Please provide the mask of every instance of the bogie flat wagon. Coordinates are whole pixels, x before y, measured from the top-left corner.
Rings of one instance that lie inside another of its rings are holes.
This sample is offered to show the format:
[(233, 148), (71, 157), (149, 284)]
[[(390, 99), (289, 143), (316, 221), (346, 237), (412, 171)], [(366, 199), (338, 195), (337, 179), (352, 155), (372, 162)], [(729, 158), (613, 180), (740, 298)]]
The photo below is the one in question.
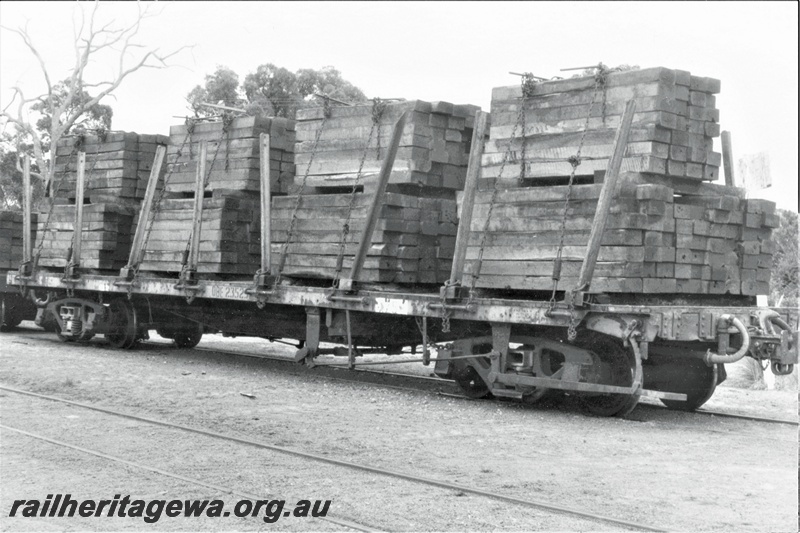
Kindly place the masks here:
[[(244, 137), (228, 142), (258, 156), (254, 164), (255, 188), (227, 200), (208, 192), (209, 176), (221, 168), (218, 187), (224, 190), (224, 167), (208, 152), (223, 144), (201, 128), (181, 130), (184, 140), (200, 130), (200, 140), (191, 151), (175, 151), (174, 168), (195, 172), (193, 198), (187, 185), (170, 198), (168, 178), (162, 171), (166, 149), (158, 147), (124, 267), (119, 271), (82, 269), (83, 206), (77, 202), (70, 258), (64, 268), (42, 267), (28, 244), (20, 268), (7, 274), (7, 282), (39, 307), (39, 323), (50, 315), (62, 340), (81, 343), (100, 333), (115, 347), (131, 348), (153, 330), (183, 346), (195, 346), (205, 331), (277, 339), (297, 339), (295, 361), (314, 366), (323, 352), (344, 356), (348, 367), (362, 365), (359, 354), (385, 353), (389, 362), (406, 347), (422, 348), (420, 362), (434, 365), (435, 374), (455, 380), (466, 395), (508, 397), (531, 403), (564, 392), (578, 396), (589, 411), (600, 416), (625, 416), (643, 395), (658, 398), (671, 409), (694, 410), (707, 401), (725, 377), (725, 365), (747, 356), (771, 364), (774, 374), (790, 374), (797, 361), (797, 310), (760, 308), (744, 280), (732, 291), (730, 277), (715, 280), (704, 261), (725, 254), (724, 238), (699, 235), (710, 224), (733, 227), (741, 198), (728, 199), (732, 189), (682, 178), (668, 182), (654, 170), (652, 154), (629, 161), (634, 150), (661, 150), (662, 132), (636, 123), (636, 101), (628, 98), (613, 117), (602, 116), (604, 131), (587, 132), (593, 112), (570, 136), (579, 143), (578, 158), (562, 158), (568, 171), (557, 180), (547, 165), (554, 164), (529, 143), (525, 115), (537, 95), (548, 95), (551, 114), (558, 91), (524, 84), (520, 95), (504, 95), (515, 126), (509, 135), (493, 111), (492, 135), (486, 140), (488, 114), (472, 109), (466, 119), (439, 102), (431, 108), (417, 102), (395, 108), (383, 130), (372, 105), (373, 123), (384, 138), (376, 143), (369, 125), (368, 158), (342, 132), (359, 127), (359, 109), (344, 108), (332, 117), (327, 107), (305, 113), (320, 123), (298, 127), (298, 164), (294, 190), (275, 176), (283, 171), (274, 145), (292, 126), (258, 133), (258, 149)], [(228, 235), (244, 223), (250, 248), (240, 253), (202, 239), (205, 232)], [(759, 203), (739, 217), (752, 223), (736, 235), (757, 235), (769, 215)], [(582, 148), (601, 159), (604, 171), (585, 179), (577, 172)], [(185, 250), (152, 249), (155, 234), (166, 236), (184, 230)], [(320, 155), (320, 146), (346, 148), (360, 164), (355, 173), (332, 153)], [(171, 225), (155, 230), (162, 208), (185, 204)], [(454, 213), (457, 190), (459, 213), (451, 228), (429, 210)], [(250, 277), (243, 277), (236, 252), (254, 257)], [(528, 188), (509, 188), (505, 169), (513, 167), (517, 185), (540, 180)], [(686, 213), (702, 215), (711, 212), (706, 224), (684, 224)], [(625, 79), (608, 77), (602, 83), (610, 97)], [(663, 148), (677, 159), (686, 158), (686, 146)], [(328, 168), (339, 172), (335, 186), (322, 177)], [(704, 84), (686, 76), (687, 99), (692, 82), (699, 95)], [(550, 137), (546, 153), (566, 153)], [(415, 186), (432, 192), (432, 199), (409, 193)], [(337, 227), (322, 219), (333, 213), (344, 219)], [(445, 257), (449, 267), (419, 267)], [(411, 161), (398, 175), (396, 160), (404, 156)], [(650, 75), (663, 82), (665, 74), (641, 72), (634, 82)], [(455, 176), (463, 168), (463, 181), (444, 180), (447, 171)], [(226, 120), (221, 131), (246, 131)], [(435, 160), (431, 167), (419, 158), (423, 150)], [(726, 192), (711, 202), (702, 191)], [(585, 82), (596, 91), (598, 79)], [(467, 143), (464, 124), (472, 126)], [(232, 271), (220, 269), (229, 260)]]

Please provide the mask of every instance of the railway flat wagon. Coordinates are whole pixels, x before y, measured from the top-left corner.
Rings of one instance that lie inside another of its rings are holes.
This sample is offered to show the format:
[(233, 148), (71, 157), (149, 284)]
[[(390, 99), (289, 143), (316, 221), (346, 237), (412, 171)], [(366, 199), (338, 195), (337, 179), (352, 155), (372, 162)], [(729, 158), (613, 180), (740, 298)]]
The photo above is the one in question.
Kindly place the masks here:
[[(73, 251), (72, 268), (41, 267), (28, 255), (7, 280), (37, 302), (40, 320), (52, 315), (63, 341), (85, 341), (100, 333), (114, 346), (130, 349), (152, 329), (184, 346), (194, 346), (206, 332), (297, 340), (295, 361), (310, 365), (360, 366), (362, 353), (387, 353), (386, 363), (411, 361), (391, 357), (410, 346), (438, 375), (453, 379), (469, 397), (499, 396), (531, 402), (562, 393), (574, 394), (596, 416), (624, 416), (645, 396), (658, 398), (671, 409), (696, 410), (725, 378), (725, 364), (747, 357), (770, 363), (775, 374), (791, 373), (797, 361), (798, 310), (759, 308), (754, 300), (769, 281), (774, 204), (746, 199), (741, 189), (715, 184), (721, 158), (711, 150), (719, 128), (713, 96), (720, 82), (664, 68), (617, 72), (598, 67), (596, 75), (549, 82), (525, 76), (521, 86), (494, 89), (491, 117), (474, 107), (415, 101), (334, 107), (327, 105), (301, 112), (296, 123), (246, 130), (259, 140), (235, 143), (255, 164), (231, 171), (237, 191), (226, 190), (226, 163), (211, 154), (223, 140), (212, 135), (231, 126), (180, 129), (182, 146), (193, 131), (205, 132), (190, 153), (171, 147), (173, 169), (181, 168), (180, 187), (169, 187), (170, 168), (161, 172), (166, 148), (158, 147), (124, 267), (118, 271), (80, 269), (80, 245)], [(348, 358), (342, 363), (317, 362), (318, 355), (330, 353)], [(152, 243), (167, 240), (173, 230), (178, 248), (155, 248)], [(76, 206), (75, 243), (81, 242), (80, 205)], [(284, 153), (294, 153), (296, 168), (284, 166)]]

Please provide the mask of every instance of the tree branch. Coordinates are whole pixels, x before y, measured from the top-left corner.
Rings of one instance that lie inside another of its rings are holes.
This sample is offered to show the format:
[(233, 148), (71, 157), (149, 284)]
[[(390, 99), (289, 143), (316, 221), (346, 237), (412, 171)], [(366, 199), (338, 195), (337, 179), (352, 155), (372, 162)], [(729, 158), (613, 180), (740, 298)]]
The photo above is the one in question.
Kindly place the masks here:
[[(80, 18), (73, 11), (72, 26), (75, 56), (73, 64), (66, 79), (54, 84), (46, 68), (44, 59), (34, 44), (27, 27), (11, 30), (19, 35), (38, 62), (45, 77), (47, 92), (44, 96), (26, 100), (21, 90), (17, 89), (12, 99), (0, 115), (15, 125), (21, 135), (30, 136), (33, 142), (33, 151), (41, 174), (45, 174), (44, 183), (48, 186), (54, 177), (54, 157), (49, 161), (45, 159), (47, 150), (52, 154), (59, 140), (76, 124), (87, 121), (87, 117), (100, 102), (114, 91), (134, 72), (147, 68), (166, 68), (170, 66), (169, 60), (190, 46), (184, 46), (168, 53), (162, 53), (158, 48), (150, 49), (136, 39), (144, 21), (154, 16), (149, 7), (136, 2), (137, 10), (135, 19), (130, 23), (121, 27), (114, 27), (115, 20), (99, 23), (100, 1), (96, 0), (87, 14), (82, 4), (78, 6)], [(118, 55), (118, 61), (112, 79), (96, 81), (86, 79), (98, 57), (104, 57), (109, 53)], [(48, 132), (35, 127), (35, 121), (24, 114), (31, 111), (40, 112), (49, 120)], [(100, 92), (92, 97), (86, 91), (87, 87)], [(13, 116), (12, 105), (17, 102), (17, 116)], [(45, 151), (46, 142), (51, 143)]]
[(48, 88), (48, 92), (52, 92), (52, 85), (50, 77), (43, 59), (36, 47), (34, 45), (27, 31), (27, 22), (25, 28), (26, 29), (12, 29), (4, 26), (0, 26), (7, 30), (17, 34), (21, 37), (24, 43), (36, 58), (42, 71)]

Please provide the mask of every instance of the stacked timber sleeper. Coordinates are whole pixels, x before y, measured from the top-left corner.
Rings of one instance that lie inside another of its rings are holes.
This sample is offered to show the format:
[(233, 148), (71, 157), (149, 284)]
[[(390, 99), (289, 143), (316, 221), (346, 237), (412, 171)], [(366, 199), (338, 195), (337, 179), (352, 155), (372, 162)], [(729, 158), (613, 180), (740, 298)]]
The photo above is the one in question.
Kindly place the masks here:
[(56, 147), (55, 166), (52, 194), (57, 203), (76, 203), (77, 155), (80, 150), (86, 154), (85, 171), (84, 200), (96, 204), (107, 202), (136, 206), (143, 198), (158, 145), (166, 145), (168, 141), (167, 136), (140, 134), (130, 132), (110, 132), (103, 135), (85, 135), (69, 136), (59, 140)]
[[(591, 284), (591, 292), (714, 294), (748, 295), (767, 294), (773, 246), (770, 233), (778, 223), (773, 202), (745, 199), (741, 189), (703, 182), (716, 176), (719, 158), (711, 150), (711, 139), (718, 131), (711, 93), (719, 91), (719, 82), (680, 71), (659, 68), (608, 74), (605, 86), (607, 105), (630, 98), (637, 100), (637, 112), (622, 169), (649, 169), (645, 172), (622, 172)], [(551, 183), (554, 177), (566, 179), (572, 166), (569, 162), (540, 163), (537, 157), (565, 158), (576, 153), (581, 140), (580, 123), (586, 119), (595, 90), (595, 78), (589, 77), (537, 84), (524, 105), (533, 110), (526, 115), (525, 170), (514, 160), (522, 151), (522, 136), (509, 139), (518, 115), (509, 111), (510, 99), (522, 95), (519, 88), (494, 89), (490, 138), (482, 166), (481, 185), (499, 187), (487, 224), (493, 194), (489, 189), (477, 192), (465, 269), (465, 282), (480, 288), (550, 291), (553, 287), (553, 263), (561, 249), (563, 264), (557, 291), (576, 289), (602, 184), (574, 184), (565, 210), (568, 186), (535, 186)], [(595, 104), (581, 152), (600, 158), (581, 161), (575, 174), (601, 177), (607, 165), (619, 117), (606, 112), (604, 129)], [(498, 180), (498, 155), (490, 150), (501, 150), (511, 163)], [(552, 108), (565, 110), (560, 120), (553, 119)], [(705, 165), (708, 171), (701, 176), (691, 164)], [(692, 174), (677, 172), (692, 167)], [(672, 111), (664, 110), (670, 105), (678, 105)], [(481, 265), (477, 260), (483, 247)]]
[(201, 141), (207, 141), (205, 192), (197, 271), (205, 274), (252, 275), (260, 266), (260, 134), (269, 134), (271, 194), (286, 194), (293, 181), (294, 121), (281, 118), (241, 117), (228, 122), (220, 121), (174, 126), (170, 129), (170, 144), (167, 151), (167, 170), (165, 174), (165, 198), (157, 203), (148, 225), (144, 257), (139, 270), (155, 272), (180, 272), (191, 235), (196, 171)]
[[(73, 241), (76, 203), (83, 202), (83, 221), (80, 266), (84, 268), (107, 270), (116, 270), (126, 265), (136, 224), (136, 216), (151, 170), (157, 146), (166, 144), (166, 137), (128, 132), (110, 132), (103, 135), (85, 135), (65, 137), (56, 144), (55, 172), (50, 196), (40, 207), (37, 222), (36, 247), (34, 252), (39, 254), (39, 265), (46, 267), (65, 267)], [(86, 153), (84, 195), (82, 199), (76, 198), (77, 184), (77, 164), (79, 151)]]
[(260, 191), (260, 134), (265, 133), (270, 135), (270, 175), (272, 182), (271, 190), (274, 194), (287, 193), (294, 177), (294, 144), (295, 140), (294, 121), (288, 119), (247, 116), (233, 119), (228, 122), (222, 120), (177, 125), (170, 127), (169, 146), (167, 152), (167, 171), (169, 178), (166, 188), (168, 192), (191, 193), (194, 188), (200, 141), (207, 141), (206, 191), (214, 191), (220, 189), (255, 192)]
[[(82, 240), (80, 266), (84, 268), (106, 270), (117, 270), (126, 265), (136, 224), (136, 208), (126, 205), (104, 204), (85, 204), (83, 209)], [(65, 267), (70, 256), (69, 251), (73, 244), (75, 213), (76, 206), (56, 204), (46, 212), (38, 214), (36, 249), (34, 253), (40, 253), (39, 265), (47, 267)]]
[[(15, 269), (19, 267), (23, 257), (23, 215), (21, 211), (4, 210), (0, 210), (0, 268), (5, 269)], [(31, 237), (35, 237), (35, 226), (31, 227)], [(35, 213), (32, 219), (32, 224), (35, 224)]]
[[(608, 73), (601, 85), (591, 76), (539, 83), (533, 86), (527, 99), (522, 100), (522, 86), (500, 87), (493, 90), (491, 106), (493, 121), (483, 158), (483, 179), (496, 179), (510, 143), (514, 156), (504, 170), (501, 182), (515, 186), (523, 165), (526, 178), (532, 182), (541, 179), (569, 175), (573, 167), (566, 159), (576, 154), (577, 148), (582, 142), (581, 163), (576, 172), (576, 176), (590, 176), (606, 169), (613, 147), (613, 139), (627, 102), (632, 99), (637, 103), (625, 159), (622, 164), (622, 171), (647, 172), (681, 178), (711, 181), (718, 179), (721, 155), (713, 150), (713, 138), (720, 135), (719, 111), (715, 106), (715, 94), (720, 92), (720, 80), (690, 75), (688, 71), (654, 68)], [(517, 125), (521, 107), (525, 110), (525, 143), (523, 160), (521, 124)]]
[[(774, 203), (762, 200), (743, 200), (738, 189), (730, 188), (732, 195), (698, 196), (675, 196), (674, 190), (663, 185), (639, 184), (623, 173), (619, 192), (612, 205), (591, 287), (592, 292), (720, 294), (746, 295), (767, 294), (772, 256), (771, 230), (778, 224)], [(563, 265), (557, 291), (575, 289), (588, 242), (602, 185), (574, 185), (565, 222), (562, 214), (567, 186), (512, 189), (498, 192), (485, 239), (483, 233), (492, 192), (480, 191), (476, 197), (465, 271), (474, 273), (482, 240), (485, 248), (475, 287), (487, 288), (548, 291), (553, 288), (553, 263), (559, 248), (562, 220), (565, 225), (562, 253)]]
[[(372, 104), (332, 108), (330, 116), (324, 120), (324, 107), (298, 111), (295, 190), (298, 195), (273, 199), (273, 270), (277, 270), (285, 249), (282, 275), (327, 279), (347, 277), (373, 194), (377, 176), (387, 152), (393, 127), (404, 111), (408, 114), (377, 225), (359, 281), (405, 283), (441, 283), (449, 277), (457, 229), (455, 191), (463, 189), (475, 114), (478, 107), (440, 102), (409, 101), (389, 104), (384, 107)], [(350, 210), (353, 186), (363, 187), (363, 192), (356, 192)], [(343, 253), (340, 244), (344, 232), (345, 245)], [(291, 224), (296, 205), (297, 220)], [(337, 271), (340, 254), (342, 258), (341, 270)], [(345, 233), (342, 228), (349, 219), (348, 228)]]
[[(438, 283), (449, 276), (457, 228), (454, 200), (423, 198), (395, 192), (386, 192), (381, 206), (377, 223), (359, 281), (397, 283)], [(340, 276), (345, 277), (350, 270), (372, 197), (369, 192), (357, 194), (342, 249), (342, 225), (347, 216), (351, 194), (317, 194), (305, 196), (297, 212), (294, 233), (285, 262), (283, 273), (290, 276), (329, 279)], [(283, 243), (287, 241), (290, 219), (297, 197), (274, 197), (272, 234), (273, 242), (273, 264), (278, 265)], [(342, 253), (342, 269), (337, 274), (336, 267)]]

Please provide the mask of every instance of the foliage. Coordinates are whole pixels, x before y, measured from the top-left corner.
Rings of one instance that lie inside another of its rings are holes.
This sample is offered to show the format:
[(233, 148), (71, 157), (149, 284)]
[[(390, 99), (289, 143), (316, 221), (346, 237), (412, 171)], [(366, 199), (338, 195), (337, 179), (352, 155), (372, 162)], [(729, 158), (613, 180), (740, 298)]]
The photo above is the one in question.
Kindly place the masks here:
[(205, 86), (198, 85), (186, 96), (196, 113), (201, 113), (207, 110), (198, 105), (202, 103), (210, 103), (234, 107), (238, 107), (242, 105), (243, 101), (239, 94), (239, 76), (232, 70), (223, 66), (218, 66), (215, 72), (205, 77)]
[[(84, 90), (70, 91), (70, 79), (53, 85), (51, 93), (29, 107), (40, 117), (32, 125), (34, 133), (39, 137), (42, 152), (50, 152), (51, 142), (51, 133), (54, 129), (54, 118), (51, 114), (51, 110), (61, 110), (61, 114), (55, 120), (56, 125), (65, 124), (69, 116), (77, 114), (77, 119), (62, 133), (61, 137), (86, 130), (111, 130), (113, 111), (111, 106), (98, 103), (87, 105), (95, 98)], [(32, 132), (18, 128), (14, 134), (4, 133), (0, 147), (0, 169), (0, 204), (6, 209), (22, 208), (22, 181), (21, 158), (24, 153), (32, 159), (32, 175), (42, 174), (36, 159)], [(44, 187), (41, 179), (32, 181), (34, 203), (43, 196)], [(83, 108), (82, 114), (77, 112)]]
[[(3, 133), (0, 139), (0, 209), (15, 210), (22, 210), (22, 186), (23, 178), (20, 154), (26, 153), (30, 155), (32, 151), (32, 145), (21, 143), (18, 136), (13, 136), (7, 133)], [(34, 205), (44, 194), (43, 182), (37, 180), (31, 180), (32, 192), (32, 201)], [(39, 169), (32, 157), (31, 171), (38, 174)]]
[(226, 66), (218, 66), (214, 73), (206, 76), (204, 85), (198, 85), (188, 93), (187, 100), (197, 116), (206, 116), (216, 114), (215, 109), (201, 106), (201, 102), (243, 109), (250, 115), (267, 116), (294, 117), (297, 109), (319, 104), (312, 99), (314, 94), (324, 94), (338, 100), (355, 103), (365, 101), (366, 97), (362, 91), (343, 78), (340, 72), (332, 67), (325, 67), (319, 70), (309, 69), (300, 69), (295, 73), (271, 63), (267, 63), (258, 66), (254, 72), (247, 74), (240, 86), (238, 75)]
[(99, 101), (91, 104), (95, 97), (82, 88), (76, 87), (73, 92), (70, 79), (66, 79), (52, 86), (51, 92), (39, 101), (31, 105), (31, 109), (41, 115), (35, 124), (35, 128), (41, 137), (44, 149), (49, 151), (50, 135), (54, 125), (52, 110), (57, 110), (60, 114), (55, 118), (58, 125), (66, 124), (71, 116), (77, 116), (76, 120), (65, 130), (62, 135), (67, 135), (74, 132), (87, 129), (92, 130), (107, 130), (111, 129), (113, 110), (109, 105), (100, 104)]
[(17, 210), (21, 208), (22, 186), (22, 172), (17, 169), (17, 152), (9, 147), (4, 143), (0, 147), (0, 208), (5, 209), (13, 209)]
[(773, 231), (772, 238), (774, 245), (773, 261), (770, 288), (770, 305), (789, 307), (797, 307), (800, 302), (800, 253), (798, 249), (799, 229), (799, 218), (798, 213), (786, 210), (779, 209), (780, 226)]

